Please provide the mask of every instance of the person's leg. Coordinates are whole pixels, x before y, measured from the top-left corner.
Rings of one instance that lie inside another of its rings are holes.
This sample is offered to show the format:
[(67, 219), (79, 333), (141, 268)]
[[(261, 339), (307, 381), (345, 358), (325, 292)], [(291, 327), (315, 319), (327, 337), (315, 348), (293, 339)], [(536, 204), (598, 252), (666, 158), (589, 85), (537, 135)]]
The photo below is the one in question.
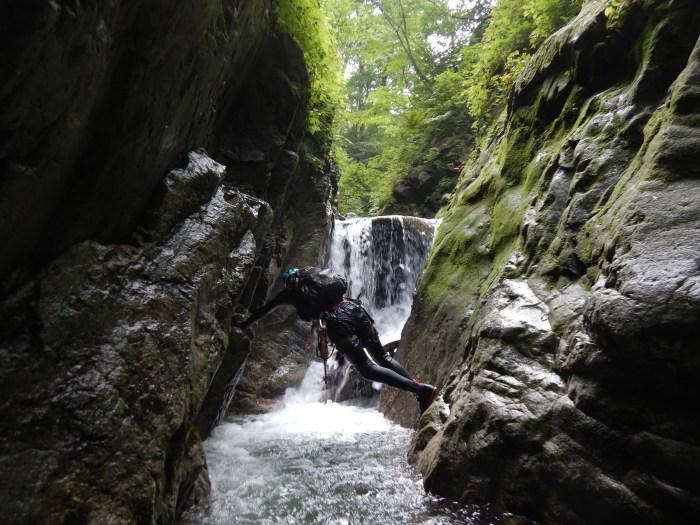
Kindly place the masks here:
[(363, 344), (377, 364), (382, 367), (387, 368), (410, 380), (413, 379), (409, 372), (397, 361), (393, 359), (389, 353), (385, 351), (381, 343), (374, 323), (363, 308), (362, 311), (357, 313), (358, 318), (357, 320), (358, 334)]
[(389, 353), (382, 349), (384, 348), (376, 349), (368, 348), (373, 359), (381, 366), (392, 370), (410, 380), (414, 380), (413, 379), (409, 372), (397, 361), (391, 357)]
[[(425, 411), (433, 400), (437, 390), (434, 386), (414, 381), (403, 367), (384, 352), (371, 319), (361, 306), (352, 302), (346, 302), (332, 309), (326, 316), (326, 320), (329, 338), (341, 353), (347, 357), (355, 366), (365, 379), (378, 382), (413, 393), (417, 397), (421, 413)], [(378, 361), (391, 364), (387, 367), (380, 366), (371, 360), (364, 349), (364, 342), (357, 334), (364, 334), (369, 335), (370, 352), (373, 346), (379, 357)], [(403, 374), (393, 369), (394, 367), (402, 370)], [(378, 352), (376, 348), (381, 348), (382, 352)]]
[(349, 359), (365, 379), (382, 383), (392, 387), (397, 388), (417, 394), (421, 391), (421, 384), (413, 381), (391, 369), (380, 366), (372, 361), (365, 352), (361, 342), (356, 336), (351, 339), (336, 345), (338, 350)]

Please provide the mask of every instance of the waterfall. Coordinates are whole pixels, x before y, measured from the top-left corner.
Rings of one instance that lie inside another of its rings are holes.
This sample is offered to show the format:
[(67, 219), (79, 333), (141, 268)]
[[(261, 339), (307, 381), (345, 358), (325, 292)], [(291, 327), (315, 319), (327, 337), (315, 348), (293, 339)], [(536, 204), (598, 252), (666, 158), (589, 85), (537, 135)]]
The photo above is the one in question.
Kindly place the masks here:
[[(322, 363), (312, 362), (300, 387), (287, 391), (280, 409), (266, 414), (230, 418), (216, 428), (204, 444), (212, 487), (212, 502), (208, 509), (190, 511), (183, 520), (189, 525), (298, 523), (348, 525), (375, 523), (391, 525), (432, 525), (483, 524), (491, 522), (478, 509), (468, 511), (447, 501), (425, 494), (419, 475), (405, 462), (413, 432), (389, 422), (377, 410), (348, 402), (338, 403), (322, 402)], [(428, 255), (437, 225), (436, 221), (395, 216), (337, 221), (328, 265), (348, 278), (350, 296), (361, 295), (366, 307), (377, 322), (381, 335), (387, 342), (398, 336), (409, 314), (415, 283)]]
[(383, 216), (370, 218), (355, 218), (336, 221), (332, 238), (328, 265), (336, 271), (346, 276), (349, 285), (348, 296), (360, 298), (375, 320), (383, 343), (398, 339), (410, 312), (415, 284), (429, 254), (439, 221), (412, 217), (394, 216)]

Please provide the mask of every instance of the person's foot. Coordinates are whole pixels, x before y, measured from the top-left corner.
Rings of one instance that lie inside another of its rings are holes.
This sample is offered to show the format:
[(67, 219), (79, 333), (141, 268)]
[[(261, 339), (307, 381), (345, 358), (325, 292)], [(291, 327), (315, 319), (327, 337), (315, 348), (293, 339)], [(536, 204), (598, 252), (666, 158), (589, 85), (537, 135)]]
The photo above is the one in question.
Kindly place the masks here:
[(420, 383), (420, 389), (417, 394), (417, 398), (419, 403), (420, 413), (424, 413), (434, 400), (437, 390), (436, 386)]

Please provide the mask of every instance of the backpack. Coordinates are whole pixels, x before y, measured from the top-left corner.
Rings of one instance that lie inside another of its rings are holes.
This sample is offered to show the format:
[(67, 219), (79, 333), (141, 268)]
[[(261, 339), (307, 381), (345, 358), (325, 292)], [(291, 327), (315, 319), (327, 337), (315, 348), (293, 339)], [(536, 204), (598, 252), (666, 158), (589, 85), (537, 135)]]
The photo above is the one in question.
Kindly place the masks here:
[(328, 268), (304, 267), (288, 277), (285, 283), (285, 288), (296, 295), (298, 299), (296, 306), (298, 314), (303, 320), (308, 321), (319, 318), (321, 313), (343, 300), (347, 287), (347, 282), (344, 277)]

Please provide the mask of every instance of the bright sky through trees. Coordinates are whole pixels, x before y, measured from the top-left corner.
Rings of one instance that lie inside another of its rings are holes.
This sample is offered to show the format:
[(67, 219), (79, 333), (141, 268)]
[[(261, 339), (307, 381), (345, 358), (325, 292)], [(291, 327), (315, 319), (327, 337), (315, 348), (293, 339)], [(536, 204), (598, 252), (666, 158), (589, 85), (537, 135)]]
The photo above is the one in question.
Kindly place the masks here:
[(476, 137), (497, 118), (504, 106), (508, 90), (533, 53), (545, 38), (578, 12), (584, 0), (322, 0), (336, 38), (344, 86), (345, 111), (336, 118), (336, 154), (341, 170), (339, 205), (341, 213), (351, 211), (363, 215), (381, 213), (391, 200), (393, 185), (414, 165), (435, 158), (434, 144), (442, 137), (460, 136), (461, 149), (457, 156), (466, 156)]

